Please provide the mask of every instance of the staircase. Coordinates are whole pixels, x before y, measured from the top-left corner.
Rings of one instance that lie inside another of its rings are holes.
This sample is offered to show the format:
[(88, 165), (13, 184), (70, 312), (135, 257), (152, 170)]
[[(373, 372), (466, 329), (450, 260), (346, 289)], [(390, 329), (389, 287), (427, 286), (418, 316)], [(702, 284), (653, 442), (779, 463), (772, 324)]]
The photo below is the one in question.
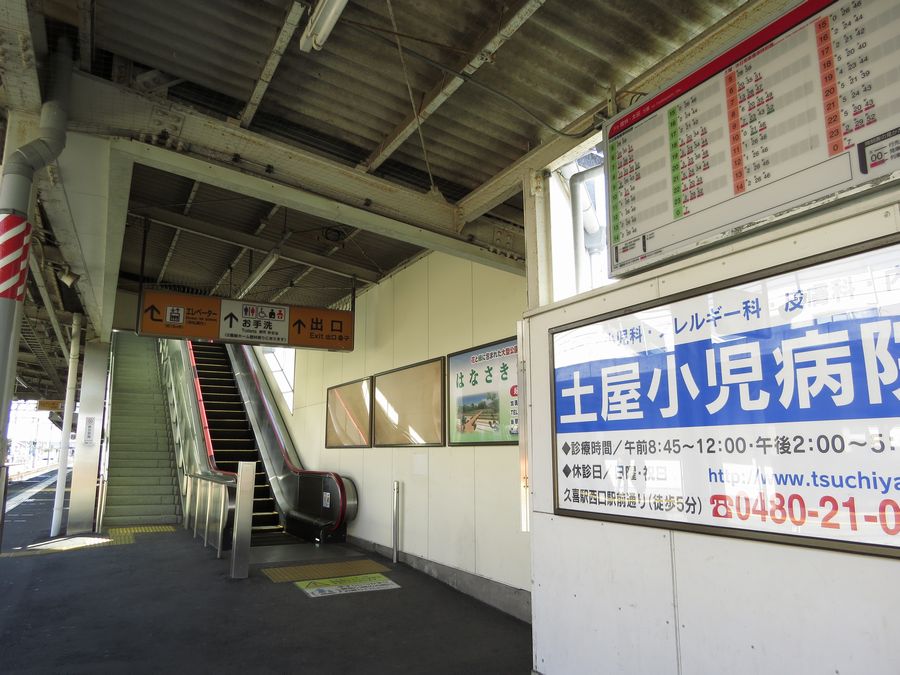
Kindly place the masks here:
[(251, 545), (261, 545), (283, 543), (284, 535), (275, 503), (248, 418), (234, 377), (231, 363), (224, 344), (193, 342), (192, 346), (212, 444), (215, 463), (219, 470), (237, 472), (239, 461), (251, 461), (256, 462), (252, 525)]
[(146, 524), (172, 524), (180, 521), (181, 509), (165, 394), (159, 375), (156, 340), (120, 332), (116, 335), (111, 402), (108, 483), (106, 506), (103, 527)]

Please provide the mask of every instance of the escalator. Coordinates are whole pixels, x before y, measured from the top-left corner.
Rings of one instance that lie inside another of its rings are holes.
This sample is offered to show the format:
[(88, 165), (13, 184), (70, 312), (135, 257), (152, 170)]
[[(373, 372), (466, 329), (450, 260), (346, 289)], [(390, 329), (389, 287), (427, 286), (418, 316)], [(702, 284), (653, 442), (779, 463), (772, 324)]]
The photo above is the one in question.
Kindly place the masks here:
[(283, 544), (287, 538), (277, 510), (275, 500), (256, 441), (233, 371), (225, 344), (194, 342), (191, 346), (193, 352), (212, 448), (211, 468), (222, 472), (237, 473), (238, 463), (252, 461), (256, 465), (254, 486), (251, 546)]
[[(232, 485), (241, 462), (253, 462), (255, 468), (250, 546), (265, 546), (296, 543), (296, 537), (319, 543), (345, 541), (348, 523), (356, 517), (358, 506), (356, 487), (351, 479), (329, 471), (314, 471), (303, 469), (296, 448), (279, 411), (261, 364), (251, 346), (193, 342), (181, 344), (191, 365), (195, 413), (199, 422), (195, 458), (190, 463), (199, 474), (219, 477)], [(234, 489), (229, 487), (229, 503), (224, 528), (230, 531), (234, 512)], [(201, 427), (206, 438), (198, 438)]]

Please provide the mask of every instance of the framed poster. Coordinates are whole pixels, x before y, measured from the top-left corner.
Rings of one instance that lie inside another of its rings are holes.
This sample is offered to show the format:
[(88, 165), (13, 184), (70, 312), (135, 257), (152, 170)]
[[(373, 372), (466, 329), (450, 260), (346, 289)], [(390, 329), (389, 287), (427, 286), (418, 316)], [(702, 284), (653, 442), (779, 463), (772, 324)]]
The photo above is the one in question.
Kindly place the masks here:
[(515, 337), (448, 355), (448, 423), (449, 445), (517, 444), (519, 431), (517, 368), (517, 342)]
[(438, 358), (380, 374), (374, 376), (374, 443), (375, 447), (422, 446), (439, 446), (444, 444), (444, 357)]
[(371, 378), (358, 380), (332, 387), (327, 390), (325, 448), (371, 447), (372, 409), (371, 408)]
[(566, 515), (900, 556), (900, 255), (900, 246), (894, 236), (889, 246), (757, 278), (739, 284), (645, 306), (629, 314), (603, 317), (552, 331), (555, 512)]

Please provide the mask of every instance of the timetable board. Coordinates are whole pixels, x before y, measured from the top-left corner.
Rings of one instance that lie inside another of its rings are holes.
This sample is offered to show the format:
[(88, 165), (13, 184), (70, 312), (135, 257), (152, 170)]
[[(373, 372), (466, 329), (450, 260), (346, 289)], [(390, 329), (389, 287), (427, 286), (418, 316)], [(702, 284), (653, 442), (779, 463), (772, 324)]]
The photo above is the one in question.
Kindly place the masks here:
[(815, 204), (838, 195), (854, 194), (900, 176), (900, 4), (894, 0), (808, 0), (665, 90), (606, 124), (608, 242), (611, 274), (626, 275), (748, 231), (773, 224), (795, 207)]

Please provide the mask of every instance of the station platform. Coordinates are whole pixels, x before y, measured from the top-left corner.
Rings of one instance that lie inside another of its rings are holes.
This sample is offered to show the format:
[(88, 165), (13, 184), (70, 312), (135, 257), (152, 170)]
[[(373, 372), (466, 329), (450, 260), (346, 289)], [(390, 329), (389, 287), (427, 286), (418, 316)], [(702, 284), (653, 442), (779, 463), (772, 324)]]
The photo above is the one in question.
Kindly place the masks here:
[[(345, 545), (299, 544), (297, 550), (262, 552), (245, 580), (228, 579), (228, 564), (179, 525), (120, 527), (95, 535), (47, 538), (54, 494), (50, 484), (7, 513), (7, 525), (0, 557), (0, 672), (7, 673), (341, 673), (530, 673), (531, 663), (531, 627), (409, 567)], [(379, 569), (382, 577), (397, 586), (375, 591), (309, 595), (308, 591), (329, 586), (311, 577)]]

